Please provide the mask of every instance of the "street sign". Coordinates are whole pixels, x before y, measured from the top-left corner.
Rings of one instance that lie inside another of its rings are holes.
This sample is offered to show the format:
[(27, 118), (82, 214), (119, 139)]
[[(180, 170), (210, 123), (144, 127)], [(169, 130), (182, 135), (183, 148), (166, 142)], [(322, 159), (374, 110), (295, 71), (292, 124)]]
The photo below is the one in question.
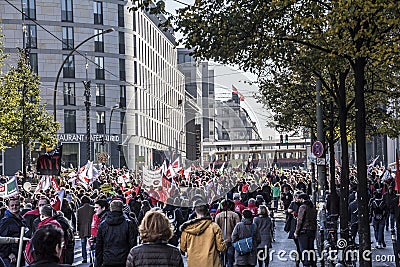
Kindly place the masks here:
[(313, 143), (312, 148), (312, 153), (318, 158), (322, 156), (324, 152), (324, 148), (323, 144), (319, 141), (317, 141)]

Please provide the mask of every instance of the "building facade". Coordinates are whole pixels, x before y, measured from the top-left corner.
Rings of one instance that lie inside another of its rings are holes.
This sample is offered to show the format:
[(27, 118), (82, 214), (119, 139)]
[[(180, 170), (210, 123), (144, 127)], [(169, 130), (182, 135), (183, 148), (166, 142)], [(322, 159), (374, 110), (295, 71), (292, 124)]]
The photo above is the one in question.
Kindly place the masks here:
[[(89, 0), (11, 0), (0, 2), (1, 23), (5, 53), (10, 54), (9, 62), (15, 61), (17, 51), (16, 47), (25, 47), (29, 49), (31, 66), (40, 77), (41, 98), (51, 113), (56, 113), (56, 119), (62, 125), (57, 137), (63, 145), (63, 162), (66, 167), (75, 167), (85, 165), (87, 157), (95, 161), (99, 152), (107, 152), (110, 157), (109, 163), (115, 166), (124, 165), (134, 169), (139, 165), (152, 166), (154, 150), (170, 150), (177, 147), (184, 152), (186, 147), (176, 142), (185, 130), (183, 104), (184, 96), (184, 77), (177, 67), (177, 53), (173, 34), (159, 29), (157, 24), (164, 18), (139, 11), (129, 12), (130, 2), (114, 0), (93, 1)], [(9, 174), (16, 170), (21, 169), (20, 164), (7, 163), (7, 158), (16, 157), (21, 153), (18, 149), (6, 149), (4, 156), (5, 173)], [(90, 142), (87, 142), (87, 125), (85, 103), (86, 99), (83, 81), (90, 81)], [(87, 155), (87, 143), (90, 143), (90, 155)], [(57, 84), (56, 79), (59, 69), (60, 74)]]

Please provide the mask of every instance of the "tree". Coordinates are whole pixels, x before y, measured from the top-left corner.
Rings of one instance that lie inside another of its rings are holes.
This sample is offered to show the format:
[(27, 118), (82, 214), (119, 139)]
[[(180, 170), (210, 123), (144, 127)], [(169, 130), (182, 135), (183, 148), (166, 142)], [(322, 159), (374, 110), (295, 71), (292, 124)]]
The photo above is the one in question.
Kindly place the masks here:
[[(60, 126), (58, 122), (54, 122), (52, 116), (47, 113), (44, 106), (40, 102), (39, 78), (31, 69), (25, 50), (20, 50), (17, 65), (16, 67), (12, 66), (4, 76), (0, 77), (1, 86), (0, 87), (0, 148), (3, 149), (21, 144), (27, 151), (36, 141), (43, 146), (50, 147), (57, 143), (56, 134)], [(24, 153), (23, 166), (24, 178), (26, 178), (26, 165), (27, 153)]]

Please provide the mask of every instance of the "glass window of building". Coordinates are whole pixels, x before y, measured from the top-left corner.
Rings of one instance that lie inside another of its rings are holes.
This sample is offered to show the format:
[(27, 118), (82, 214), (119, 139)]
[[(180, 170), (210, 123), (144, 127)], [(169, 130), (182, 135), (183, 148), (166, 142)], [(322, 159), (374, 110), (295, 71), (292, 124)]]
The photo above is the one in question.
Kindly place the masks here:
[(36, 74), (38, 74), (38, 54), (36, 53), (30, 53), (29, 56), (29, 63), (32, 71)]
[(62, 49), (67, 50), (72, 50), (74, 46), (74, 36), (73, 27), (62, 27)]
[(125, 59), (119, 59), (119, 69), (120, 81), (125, 81), (126, 79), (126, 74), (125, 63)]
[(67, 133), (76, 133), (76, 111), (74, 110), (64, 110), (64, 132)]
[(124, 32), (119, 32), (119, 54), (125, 54), (125, 36)]
[(71, 82), (64, 82), (64, 86), (63, 90), (64, 94), (64, 105), (76, 105), (76, 98), (75, 87), (75, 83)]
[(94, 24), (103, 24), (103, 7), (102, 2), (95, 1), (93, 2), (94, 6)]
[(61, 20), (65, 22), (73, 22), (73, 4), (72, 0), (61, 0)]
[(23, 15), (23, 19), (36, 19), (36, 1), (34, 0), (22, 0), (22, 7)]
[(121, 108), (125, 108), (126, 106), (126, 86), (124, 85), (120, 85), (120, 106)]
[(105, 74), (104, 69), (104, 57), (97, 57), (96, 55), (95, 60), (96, 67), (95, 72), (95, 78), (99, 80), (103, 80), (105, 79), (104, 74)]
[[(63, 77), (66, 78), (75, 78), (75, 71), (74, 60), (74, 56), (72, 55), (73, 56), (69, 56), (68, 60), (65, 63), (63, 67)], [(67, 56), (68, 55), (63, 55), (63, 59), (64, 61)]]
[(26, 25), (26, 48), (37, 48), (37, 29), (36, 25)]
[(68, 168), (74, 168), (79, 167), (78, 154), (79, 156), (79, 143), (63, 143), (63, 149), (62, 158), (63, 166), (64, 166)]
[(98, 134), (105, 134), (106, 132), (105, 115), (105, 111), (97, 111), (96, 113), (97, 131)]
[(121, 27), (125, 27), (124, 18), (124, 5), (118, 5), (118, 26)]
[(96, 84), (96, 106), (105, 106), (105, 84)]
[(95, 37), (94, 39), (95, 45), (95, 52), (104, 52), (104, 45), (103, 34), (101, 34), (104, 31), (101, 29), (95, 29), (94, 32), (94, 34), (98, 36)]
[(133, 35), (133, 55), (135, 59), (137, 56), (137, 46), (136, 35)]

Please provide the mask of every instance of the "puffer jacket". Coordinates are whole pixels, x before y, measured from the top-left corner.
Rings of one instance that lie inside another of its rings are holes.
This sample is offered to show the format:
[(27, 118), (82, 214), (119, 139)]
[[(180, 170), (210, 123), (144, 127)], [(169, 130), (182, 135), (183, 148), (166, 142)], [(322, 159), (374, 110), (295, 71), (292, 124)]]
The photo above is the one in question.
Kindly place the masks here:
[(130, 249), (136, 245), (137, 232), (134, 228), (133, 222), (124, 216), (122, 212), (112, 211), (100, 224), (98, 230), (96, 241), (96, 266), (110, 265), (125, 266)]
[(167, 244), (167, 241), (159, 241), (152, 243), (145, 243), (137, 246), (131, 249), (127, 258), (126, 267), (143, 266), (152, 266), (175, 267), (182, 267), (184, 266), (182, 257), (178, 249), (171, 245)]
[(252, 225), (254, 225), (253, 234), (253, 250), (250, 254), (240, 255), (235, 249), (235, 265), (251, 265), (255, 266), (257, 262), (257, 250), (254, 248), (257, 248), (261, 241), (260, 231), (257, 225), (252, 222), (252, 220), (244, 218), (240, 223), (236, 225), (232, 234), (232, 241), (233, 243), (241, 239), (251, 237)]
[(299, 208), (297, 222), (295, 233), (299, 235), (301, 230), (313, 230), (313, 231), (317, 230), (317, 212), (314, 206), (310, 200), (307, 200), (303, 202), (303, 203)]
[[(21, 217), (18, 217), (12, 213), (8, 210), (7, 209), (4, 216), (0, 221), (0, 236), (5, 237), (20, 237), (21, 227), (24, 226), (26, 227), (25, 223)], [(4, 244), (0, 245), (0, 257), (4, 258), (8, 258), (8, 256), (12, 253), (16, 256), (18, 256), (18, 252), (19, 244), (17, 243), (12, 243), (10, 244)], [(28, 229), (26, 228), (25, 234), (26, 233), (25, 237), (29, 237), (27, 233)]]
[(191, 220), (185, 223), (181, 227), (181, 231), (182, 233), (180, 243), (180, 249), (184, 252), (188, 252), (188, 266), (191, 267), (203, 266), (212, 267), (223, 267), (220, 259), (219, 252), (225, 251), (227, 247), (224, 240), (221, 228), (216, 223), (212, 222), (211, 216), (200, 218)]

